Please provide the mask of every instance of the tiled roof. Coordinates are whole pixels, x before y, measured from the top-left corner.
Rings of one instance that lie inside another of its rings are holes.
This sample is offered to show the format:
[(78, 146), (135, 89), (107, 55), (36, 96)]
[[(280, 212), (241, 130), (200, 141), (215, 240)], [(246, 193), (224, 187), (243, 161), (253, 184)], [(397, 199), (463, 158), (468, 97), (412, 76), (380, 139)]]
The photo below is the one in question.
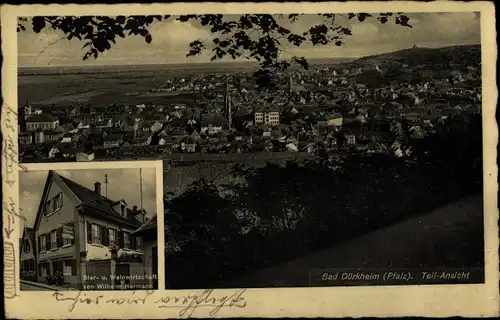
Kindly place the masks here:
[(151, 230), (156, 230), (157, 228), (157, 217), (156, 215), (150, 219), (145, 223), (139, 227), (135, 232), (134, 230), (134, 234), (147, 232)]
[(56, 118), (49, 114), (43, 113), (41, 114), (32, 115), (28, 118), (27, 118), (26, 122), (53, 122), (57, 120)]
[(127, 213), (127, 217), (123, 217), (111, 207), (117, 202), (96, 193), (96, 192), (85, 187), (69, 179), (57, 174), (73, 193), (83, 204), (85, 209), (91, 209), (92, 213), (101, 215), (101, 217), (119, 221), (120, 222), (127, 223), (137, 227), (140, 226), (140, 222), (131, 215), (132, 211), (129, 209)]
[(223, 116), (219, 114), (215, 115), (211, 114), (203, 114), (201, 118), (201, 123), (206, 124), (222, 125), (227, 123), (227, 121)]

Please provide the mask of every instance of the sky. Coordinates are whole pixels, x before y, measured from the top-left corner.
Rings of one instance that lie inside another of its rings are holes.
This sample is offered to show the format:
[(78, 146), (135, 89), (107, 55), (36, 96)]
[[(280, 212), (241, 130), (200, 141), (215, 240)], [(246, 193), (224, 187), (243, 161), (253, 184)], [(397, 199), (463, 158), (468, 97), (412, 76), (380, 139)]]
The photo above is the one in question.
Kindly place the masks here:
[[(194, 40), (205, 40), (209, 45), (214, 37), (207, 28), (195, 21), (186, 23), (180, 22), (173, 17), (168, 20), (152, 24), (149, 29), (153, 40), (151, 44), (147, 44), (141, 36), (130, 36), (123, 39), (119, 38), (109, 51), (104, 53), (97, 59), (82, 60), (84, 53), (82, 47), (84, 43), (77, 39), (67, 40), (62, 33), (48, 28), (36, 35), (27, 24), (27, 31), (18, 32), (18, 66), (23, 67), (123, 65), (140, 64), (156, 64), (202, 62), (209, 61), (209, 53), (194, 57), (186, 57), (190, 42)], [(414, 45), (422, 47), (439, 47), (455, 45), (480, 44), (480, 24), (479, 13), (469, 12), (440, 13), (408, 13), (413, 28), (407, 28), (396, 25), (394, 22), (382, 24), (374, 18), (360, 22), (355, 19), (337, 18), (338, 23), (352, 29), (352, 36), (345, 37), (346, 44), (340, 47), (334, 45), (318, 46), (307, 44), (297, 47), (287, 43), (282, 47), (285, 52), (283, 58), (294, 56), (302, 56), (310, 59), (319, 58), (351, 58), (384, 53), (408, 48)], [(292, 24), (286, 19), (282, 21), (279, 17), (277, 21), (298, 34), (321, 22), (325, 19), (317, 15), (305, 15)], [(239, 16), (226, 16), (225, 19), (234, 19)]]
[[(58, 174), (76, 182), (83, 186), (93, 190), (94, 188), (94, 183), (98, 181), (102, 184), (101, 189), (103, 194), (105, 193), (104, 174), (108, 174), (108, 198), (116, 201), (122, 199), (131, 207), (136, 205), (140, 208), (139, 168), (130, 169), (90, 169), (68, 170), (55, 170)], [(26, 227), (32, 227), (34, 222), (45, 184), (49, 172), (45, 170), (20, 172), (20, 208), (21, 212), (26, 218)], [(143, 186), (143, 206), (149, 218), (156, 214), (156, 168), (142, 168)]]

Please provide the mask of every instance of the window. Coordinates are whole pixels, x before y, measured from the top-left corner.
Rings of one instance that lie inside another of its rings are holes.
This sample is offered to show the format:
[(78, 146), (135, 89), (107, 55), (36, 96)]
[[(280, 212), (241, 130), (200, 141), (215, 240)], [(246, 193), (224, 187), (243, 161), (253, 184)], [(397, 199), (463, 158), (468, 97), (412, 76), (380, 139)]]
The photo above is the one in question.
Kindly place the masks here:
[(48, 200), (45, 205), (45, 212), (47, 216), (49, 214), (52, 213), (52, 201), (50, 200)]
[(74, 230), (72, 226), (66, 226), (66, 225), (62, 227), (62, 246), (68, 246), (74, 244)]
[(124, 246), (124, 248), (128, 249), (132, 248), (130, 246), (130, 234), (126, 232), (123, 232)]
[(55, 230), (50, 233), (50, 248), (53, 249), (57, 248), (58, 247), (57, 242), (57, 232)]
[(63, 275), (68, 276), (76, 275), (76, 260), (74, 259), (70, 259), (68, 260), (64, 260), (63, 269)]
[(48, 273), (48, 265), (46, 263), (42, 263), (41, 265), (40, 263), (40, 275), (42, 276), (46, 276)]
[(142, 246), (141, 237), (137, 236), (136, 238), (135, 236), (135, 248), (133, 249), (140, 251), (142, 250)]
[(125, 205), (122, 204), (121, 207), (121, 213), (124, 217), (125, 213), (125, 209), (126, 209)]
[(114, 244), (115, 244), (116, 240), (116, 230), (110, 228), (109, 230), (108, 228), (109, 238), (109, 244), (110, 246)]
[(45, 205), (45, 214), (48, 215), (49, 215), (58, 210), (62, 207), (63, 201), (63, 196), (61, 192), (54, 197), (48, 200)]
[(62, 207), (62, 203), (63, 195), (64, 194), (60, 193), (53, 198), (54, 205), (53, 203), (54, 209), (53, 207), (54, 211), (57, 210), (58, 210)]
[(63, 275), (67, 276), (71, 275), (72, 268), (71, 265), (71, 260), (65, 260), (64, 263)]
[(109, 232), (107, 228), (103, 226), (100, 226), (101, 242), (104, 246), (109, 246)]
[(92, 243), (92, 223), (88, 222), (86, 223), (87, 227), (86, 229), (87, 233), (87, 243)]
[(92, 243), (97, 244), (101, 244), (100, 226), (96, 224), (92, 224)]
[(40, 244), (40, 252), (45, 252), (46, 250), (46, 235), (41, 235), (40, 238), (39, 242)]
[(28, 262), (28, 267), (29, 271), (34, 271), (35, 269), (35, 260), (33, 259), (29, 259)]
[(26, 253), (30, 252), (30, 244), (29, 240), (25, 239), (24, 242), (23, 251)]

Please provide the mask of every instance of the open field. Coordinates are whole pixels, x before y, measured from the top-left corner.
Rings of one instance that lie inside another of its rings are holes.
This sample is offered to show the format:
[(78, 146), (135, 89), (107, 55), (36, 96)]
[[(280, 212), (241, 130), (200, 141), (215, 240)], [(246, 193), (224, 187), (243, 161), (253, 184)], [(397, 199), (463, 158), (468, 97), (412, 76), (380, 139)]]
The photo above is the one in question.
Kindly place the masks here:
[[(169, 79), (204, 74), (228, 74), (242, 72), (253, 72), (258, 69), (256, 64), (244, 62), (231, 62), (227, 63), (202, 63), (151, 65), (136, 65), (93, 67), (58, 67), (36, 68), (19, 68), (19, 77), (18, 100), (20, 105), (28, 101), (35, 105), (39, 104), (48, 105), (65, 106), (82, 102), (97, 106), (105, 106), (113, 103), (122, 104), (138, 104), (149, 103), (158, 104), (185, 103), (189, 105), (195, 102), (185, 96), (194, 94), (183, 94), (180, 98), (174, 94), (157, 93), (151, 94), (145, 94), (151, 89), (156, 88), (163, 84)], [(322, 63), (338, 63), (335, 59), (317, 60)]]

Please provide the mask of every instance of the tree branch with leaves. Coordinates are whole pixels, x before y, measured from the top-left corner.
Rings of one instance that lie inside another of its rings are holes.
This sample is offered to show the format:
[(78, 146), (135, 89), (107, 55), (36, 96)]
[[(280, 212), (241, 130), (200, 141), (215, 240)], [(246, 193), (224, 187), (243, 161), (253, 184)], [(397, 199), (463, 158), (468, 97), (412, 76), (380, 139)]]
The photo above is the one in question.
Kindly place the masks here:
[[(295, 64), (307, 69), (309, 65), (306, 58), (293, 56), (287, 60), (282, 58), (287, 43), (297, 47), (307, 43), (317, 46), (333, 44), (337, 46), (343, 45), (348, 37), (354, 35), (349, 25), (348, 20), (355, 20), (362, 22), (372, 19), (382, 24), (391, 22), (403, 27), (410, 28), (410, 18), (399, 11), (398, 13), (381, 13), (376, 15), (365, 13), (331, 14), (317, 14), (324, 18), (322, 22), (301, 33), (295, 33), (290, 28), (284, 27), (285, 23), (292, 25), (302, 18), (304, 14), (275, 15), (267, 14), (246, 14), (238, 16), (225, 16), (221, 14), (187, 15), (176, 16), (175, 20), (185, 23), (197, 22), (204, 28), (208, 29), (213, 36), (210, 44), (206, 40), (194, 39), (190, 43), (186, 53), (188, 57), (202, 54), (211, 46), (210, 60), (214, 61), (228, 57), (235, 60), (240, 58), (257, 61), (263, 70), (286, 70), (290, 65)], [(114, 17), (104, 16), (40, 16), (29, 18), (19, 18), (17, 32), (25, 31), (31, 21), (31, 29), (38, 34), (45, 29), (50, 29), (62, 31), (68, 40), (77, 39), (84, 42), (82, 48), (84, 60), (91, 58), (97, 59), (101, 53), (111, 49), (116, 42), (116, 37), (141, 36), (148, 45), (154, 40), (149, 30), (152, 24), (171, 19), (169, 15), (152, 15), (147, 16), (118, 16)]]

